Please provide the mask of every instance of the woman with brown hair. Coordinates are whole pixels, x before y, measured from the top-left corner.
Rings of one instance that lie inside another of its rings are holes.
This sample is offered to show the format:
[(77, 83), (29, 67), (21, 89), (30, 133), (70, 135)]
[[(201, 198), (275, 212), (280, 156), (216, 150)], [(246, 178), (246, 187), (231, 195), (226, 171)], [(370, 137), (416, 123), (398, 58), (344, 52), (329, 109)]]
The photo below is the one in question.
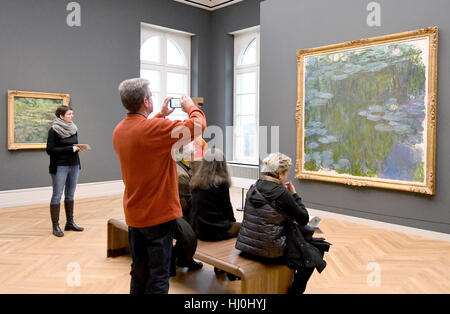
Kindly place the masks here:
[(241, 224), (236, 222), (230, 198), (229, 189), (231, 185), (231, 180), (223, 152), (215, 148), (207, 150), (201, 163), (190, 181), (190, 187), (192, 195), (192, 202), (191, 223), (199, 239), (203, 240), (216, 241), (236, 237), (239, 231)]

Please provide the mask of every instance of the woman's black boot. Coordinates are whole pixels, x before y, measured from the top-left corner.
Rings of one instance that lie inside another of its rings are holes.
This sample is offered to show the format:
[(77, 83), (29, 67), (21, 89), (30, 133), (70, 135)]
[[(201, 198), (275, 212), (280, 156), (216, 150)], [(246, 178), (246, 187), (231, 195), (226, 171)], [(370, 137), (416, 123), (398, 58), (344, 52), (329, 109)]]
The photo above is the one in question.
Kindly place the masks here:
[(59, 218), (60, 210), (60, 206), (59, 204), (57, 205), (50, 205), (50, 211), (52, 224), (53, 230), (53, 234), (57, 237), (62, 237), (65, 235), (64, 234), (60, 228), (59, 225)]
[(65, 201), (64, 204), (65, 205), (66, 219), (65, 231), (71, 230), (80, 232), (84, 230), (84, 228), (77, 226), (74, 222), (73, 217), (74, 205), (74, 201)]

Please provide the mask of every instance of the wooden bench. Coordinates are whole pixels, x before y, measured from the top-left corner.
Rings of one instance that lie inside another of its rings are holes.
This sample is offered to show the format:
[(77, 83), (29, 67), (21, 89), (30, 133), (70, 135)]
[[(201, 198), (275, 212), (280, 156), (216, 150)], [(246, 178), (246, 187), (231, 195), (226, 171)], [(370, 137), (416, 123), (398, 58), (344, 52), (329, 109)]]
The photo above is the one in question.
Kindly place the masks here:
[[(221, 270), (225, 271), (241, 278), (241, 294), (286, 294), (292, 282), (293, 276), (292, 270), (283, 265), (270, 265), (242, 257), (239, 250), (235, 249), (236, 238), (215, 242), (198, 241), (197, 249), (194, 258), (211, 265)], [(128, 240), (128, 228), (123, 219), (111, 219), (108, 221), (107, 244), (107, 257), (115, 257), (129, 253)]]

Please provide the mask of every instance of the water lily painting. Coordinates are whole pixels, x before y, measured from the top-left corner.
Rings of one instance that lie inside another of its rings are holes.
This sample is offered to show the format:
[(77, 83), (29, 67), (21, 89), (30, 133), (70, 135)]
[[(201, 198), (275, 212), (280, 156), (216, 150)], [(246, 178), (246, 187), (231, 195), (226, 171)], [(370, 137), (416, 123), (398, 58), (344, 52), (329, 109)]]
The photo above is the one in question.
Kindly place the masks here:
[(342, 183), (350, 185), (386, 188), (429, 194), (434, 194), (437, 64), (437, 26), (416, 31), (361, 40), (335, 45), (298, 51), (299, 81), (297, 112), (298, 136), (296, 177), (300, 179), (310, 179)]
[(45, 149), (48, 132), (55, 117), (54, 113), (58, 106), (64, 105), (69, 106), (70, 95), (66, 94), (45, 93), (17, 91), (8, 91), (8, 150), (31, 149)]

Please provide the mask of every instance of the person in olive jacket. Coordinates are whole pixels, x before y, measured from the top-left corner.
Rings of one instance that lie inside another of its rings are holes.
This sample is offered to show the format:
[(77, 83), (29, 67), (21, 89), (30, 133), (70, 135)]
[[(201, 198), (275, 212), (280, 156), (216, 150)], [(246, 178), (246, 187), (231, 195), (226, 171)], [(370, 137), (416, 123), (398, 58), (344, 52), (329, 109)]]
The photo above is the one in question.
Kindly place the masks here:
[(61, 106), (56, 109), (53, 124), (48, 133), (46, 152), (50, 157), (50, 162), (49, 171), (51, 175), (53, 191), (50, 206), (50, 211), (53, 230), (53, 234), (58, 237), (63, 237), (64, 235), (59, 226), (60, 202), (64, 191), (65, 196), (64, 205), (65, 205), (66, 219), (65, 231), (71, 230), (76, 231), (82, 231), (85, 229), (76, 225), (73, 218), (74, 206), (74, 195), (78, 179), (80, 167), (80, 161), (78, 153), (84, 151), (84, 149), (75, 145), (78, 144), (78, 128), (73, 122), (74, 113), (71, 107), (67, 106)]
[(173, 247), (171, 261), (170, 276), (176, 276), (176, 266), (182, 267), (186, 267), (190, 270), (197, 270), (202, 268), (203, 264), (194, 260), (193, 257), (197, 247), (197, 236), (189, 223), (189, 219), (191, 207), (191, 194), (189, 184), (192, 177), (192, 170), (189, 164), (193, 151), (193, 147), (192, 143), (183, 148), (182, 154), (179, 150), (175, 151), (175, 155), (178, 179), (180, 202), (184, 216), (176, 219), (176, 225), (174, 239), (176, 239), (176, 243)]

